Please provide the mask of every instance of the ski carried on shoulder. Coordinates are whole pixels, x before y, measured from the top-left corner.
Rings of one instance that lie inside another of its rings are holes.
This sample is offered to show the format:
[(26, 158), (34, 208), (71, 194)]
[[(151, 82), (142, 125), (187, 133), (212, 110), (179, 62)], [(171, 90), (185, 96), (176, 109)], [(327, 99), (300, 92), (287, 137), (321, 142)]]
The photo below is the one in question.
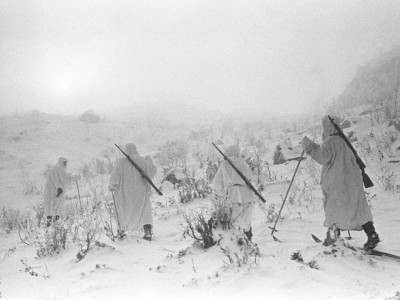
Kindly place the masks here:
[[(396, 260), (400, 262), (400, 256), (398, 255), (393, 254), (377, 250), (373, 249), (366, 250), (360, 247), (349, 246), (348, 248), (354, 251), (360, 250), (361, 251), (367, 255), (377, 256), (381, 257), (385, 257), (390, 258)], [(313, 234), (312, 235), (313, 240), (317, 243), (322, 243), (322, 240), (317, 237)]]

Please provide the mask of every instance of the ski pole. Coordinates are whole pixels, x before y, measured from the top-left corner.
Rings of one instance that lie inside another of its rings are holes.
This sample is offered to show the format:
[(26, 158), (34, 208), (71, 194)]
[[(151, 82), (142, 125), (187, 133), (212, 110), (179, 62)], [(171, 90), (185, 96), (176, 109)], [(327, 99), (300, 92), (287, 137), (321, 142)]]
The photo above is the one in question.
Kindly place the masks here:
[(298, 170), (300, 164), (304, 155), (305, 152), (304, 149), (299, 160), (292, 178), (285, 196), (279, 212), (277, 217), (273, 228), (269, 227), (271, 229), (272, 229), (271, 235), (272, 235), (274, 239), (274, 240), (278, 240), (273, 236), (274, 234), (274, 232), (277, 231), (276, 228), (277, 223), (280, 217), (282, 210), (287, 199), (287, 197), (289, 193), (291, 186), (294, 180), (296, 174)]
[(121, 231), (121, 228), (119, 218), (116, 204), (115, 200), (114, 193), (115, 192), (111, 191), (114, 205), (114, 210), (115, 208), (117, 222), (118, 228), (118, 233), (122, 232)]
[(81, 200), (79, 188), (78, 182), (76, 179), (76, 185), (78, 193), (79, 200), (80, 204), (80, 209), (82, 209), (82, 205)]

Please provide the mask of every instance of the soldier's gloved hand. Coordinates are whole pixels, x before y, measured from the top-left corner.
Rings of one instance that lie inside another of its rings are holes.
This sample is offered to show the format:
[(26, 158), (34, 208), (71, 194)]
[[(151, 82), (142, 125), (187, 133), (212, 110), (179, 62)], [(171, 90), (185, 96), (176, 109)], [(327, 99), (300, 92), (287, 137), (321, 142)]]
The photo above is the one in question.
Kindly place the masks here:
[(310, 154), (313, 149), (319, 146), (310, 139), (306, 136), (305, 136), (302, 141), (302, 144), (303, 148), (307, 154)]
[(302, 140), (302, 145), (304, 149), (309, 145), (312, 143), (313, 143), (311, 139), (310, 139), (306, 136), (304, 136)]
[(117, 184), (111, 184), (113, 185), (109, 185), (109, 190), (111, 191), (115, 191), (117, 187)]
[(63, 189), (61, 188), (57, 188), (57, 192), (56, 197), (58, 197), (63, 193)]
[(308, 141), (312, 141), (307, 137), (309, 136), (304, 136), (301, 143), (304, 144), (310, 142)]

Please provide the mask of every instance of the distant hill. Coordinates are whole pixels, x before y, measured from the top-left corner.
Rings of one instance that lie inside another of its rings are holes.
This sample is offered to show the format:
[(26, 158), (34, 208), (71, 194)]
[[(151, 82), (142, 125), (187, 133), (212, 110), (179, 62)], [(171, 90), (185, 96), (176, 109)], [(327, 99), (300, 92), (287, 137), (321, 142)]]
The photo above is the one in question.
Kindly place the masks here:
[[(333, 106), (338, 110), (348, 109), (356, 106), (369, 104), (374, 106), (378, 104), (382, 104), (386, 107), (395, 107), (395, 100), (399, 101), (400, 95), (400, 46), (397, 46), (387, 53), (384, 54), (374, 60), (369, 62), (364, 66), (359, 68), (354, 78), (348, 84), (342, 94), (334, 101)], [(399, 105), (396, 106), (399, 110)]]

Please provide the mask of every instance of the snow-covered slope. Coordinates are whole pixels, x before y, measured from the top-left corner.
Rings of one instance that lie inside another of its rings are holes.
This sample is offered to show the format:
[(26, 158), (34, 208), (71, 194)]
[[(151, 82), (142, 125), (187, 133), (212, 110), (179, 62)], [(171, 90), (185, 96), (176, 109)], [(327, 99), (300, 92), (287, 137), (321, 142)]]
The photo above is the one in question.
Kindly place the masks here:
[[(177, 203), (177, 191), (171, 188), (167, 182), (163, 184), (164, 197), (153, 195), (155, 240), (150, 242), (143, 240), (140, 233), (133, 232), (125, 240), (113, 242), (104, 235), (99, 239), (101, 243), (93, 247), (81, 261), (77, 262), (76, 255), (79, 249), (72, 245), (57, 255), (36, 259), (36, 247), (21, 242), (17, 230), (7, 233), (0, 230), (0, 298), (11, 299), (216, 299), (224, 298), (239, 299), (249, 298), (270, 299), (400, 299), (400, 263), (386, 258), (368, 257), (359, 252), (355, 252), (340, 243), (335, 247), (325, 247), (312, 241), (311, 234), (324, 238), (326, 232), (323, 226), (323, 214), (320, 191), (317, 184), (314, 190), (301, 194), (302, 188), (297, 188), (297, 195), (287, 202), (282, 212), (282, 220), (277, 223), (278, 232), (274, 234), (282, 243), (273, 240), (270, 227), (275, 224), (268, 221), (269, 213), (276, 213), (279, 209), (297, 162), (293, 161), (281, 166), (271, 166), (271, 171), (277, 175), (277, 180), (266, 184), (263, 195), (267, 202), (263, 206), (257, 203), (253, 221), (253, 240), (258, 246), (260, 254), (251, 256), (246, 264), (231, 263), (218, 244), (205, 250), (193, 246), (193, 240), (188, 237), (183, 238), (180, 211), (210, 206), (209, 199), (197, 199), (187, 204)], [(99, 123), (87, 125), (72, 117), (37, 114), (2, 117), (0, 129), (0, 206), (30, 209), (40, 198), (47, 164), (54, 164), (59, 156), (67, 156), (70, 161), (69, 170), (75, 173), (81, 172), (84, 164), (102, 156), (106, 152), (118, 156), (111, 149), (114, 143), (137, 142), (140, 153), (153, 151), (161, 140), (156, 132), (150, 137), (142, 134), (151, 132), (146, 128), (137, 129), (131, 124), (103, 120)], [(383, 190), (382, 184), (378, 184), (376, 176), (381, 176), (383, 163), (362, 150), (362, 155), (369, 167), (367, 171), (376, 183), (369, 191), (376, 227), (382, 241), (378, 249), (399, 254), (400, 202), (396, 189), (392, 191)], [(301, 187), (311, 176), (312, 166), (308, 160), (302, 163), (295, 185)], [(367, 118), (362, 118), (348, 130), (355, 130), (359, 141), (370, 134)], [(352, 239), (344, 241), (359, 247), (367, 240), (363, 232), (351, 232)], [(104, 174), (91, 181), (102, 187), (106, 198), (110, 198), (106, 188), (108, 175)], [(232, 242), (226, 232), (219, 232), (224, 238), (219, 243), (224, 247)], [(94, 193), (82, 177), (82, 193)], [(269, 150), (273, 151), (279, 136), (270, 141)], [(302, 254), (303, 262), (292, 259), (295, 252)], [(73, 198), (77, 194), (73, 185), (67, 194)], [(29, 182), (34, 184), (32, 191), (24, 192)], [(385, 165), (397, 174), (396, 164)], [(32, 268), (27, 271), (22, 261)], [(30, 276), (29, 271), (39, 275)]]

